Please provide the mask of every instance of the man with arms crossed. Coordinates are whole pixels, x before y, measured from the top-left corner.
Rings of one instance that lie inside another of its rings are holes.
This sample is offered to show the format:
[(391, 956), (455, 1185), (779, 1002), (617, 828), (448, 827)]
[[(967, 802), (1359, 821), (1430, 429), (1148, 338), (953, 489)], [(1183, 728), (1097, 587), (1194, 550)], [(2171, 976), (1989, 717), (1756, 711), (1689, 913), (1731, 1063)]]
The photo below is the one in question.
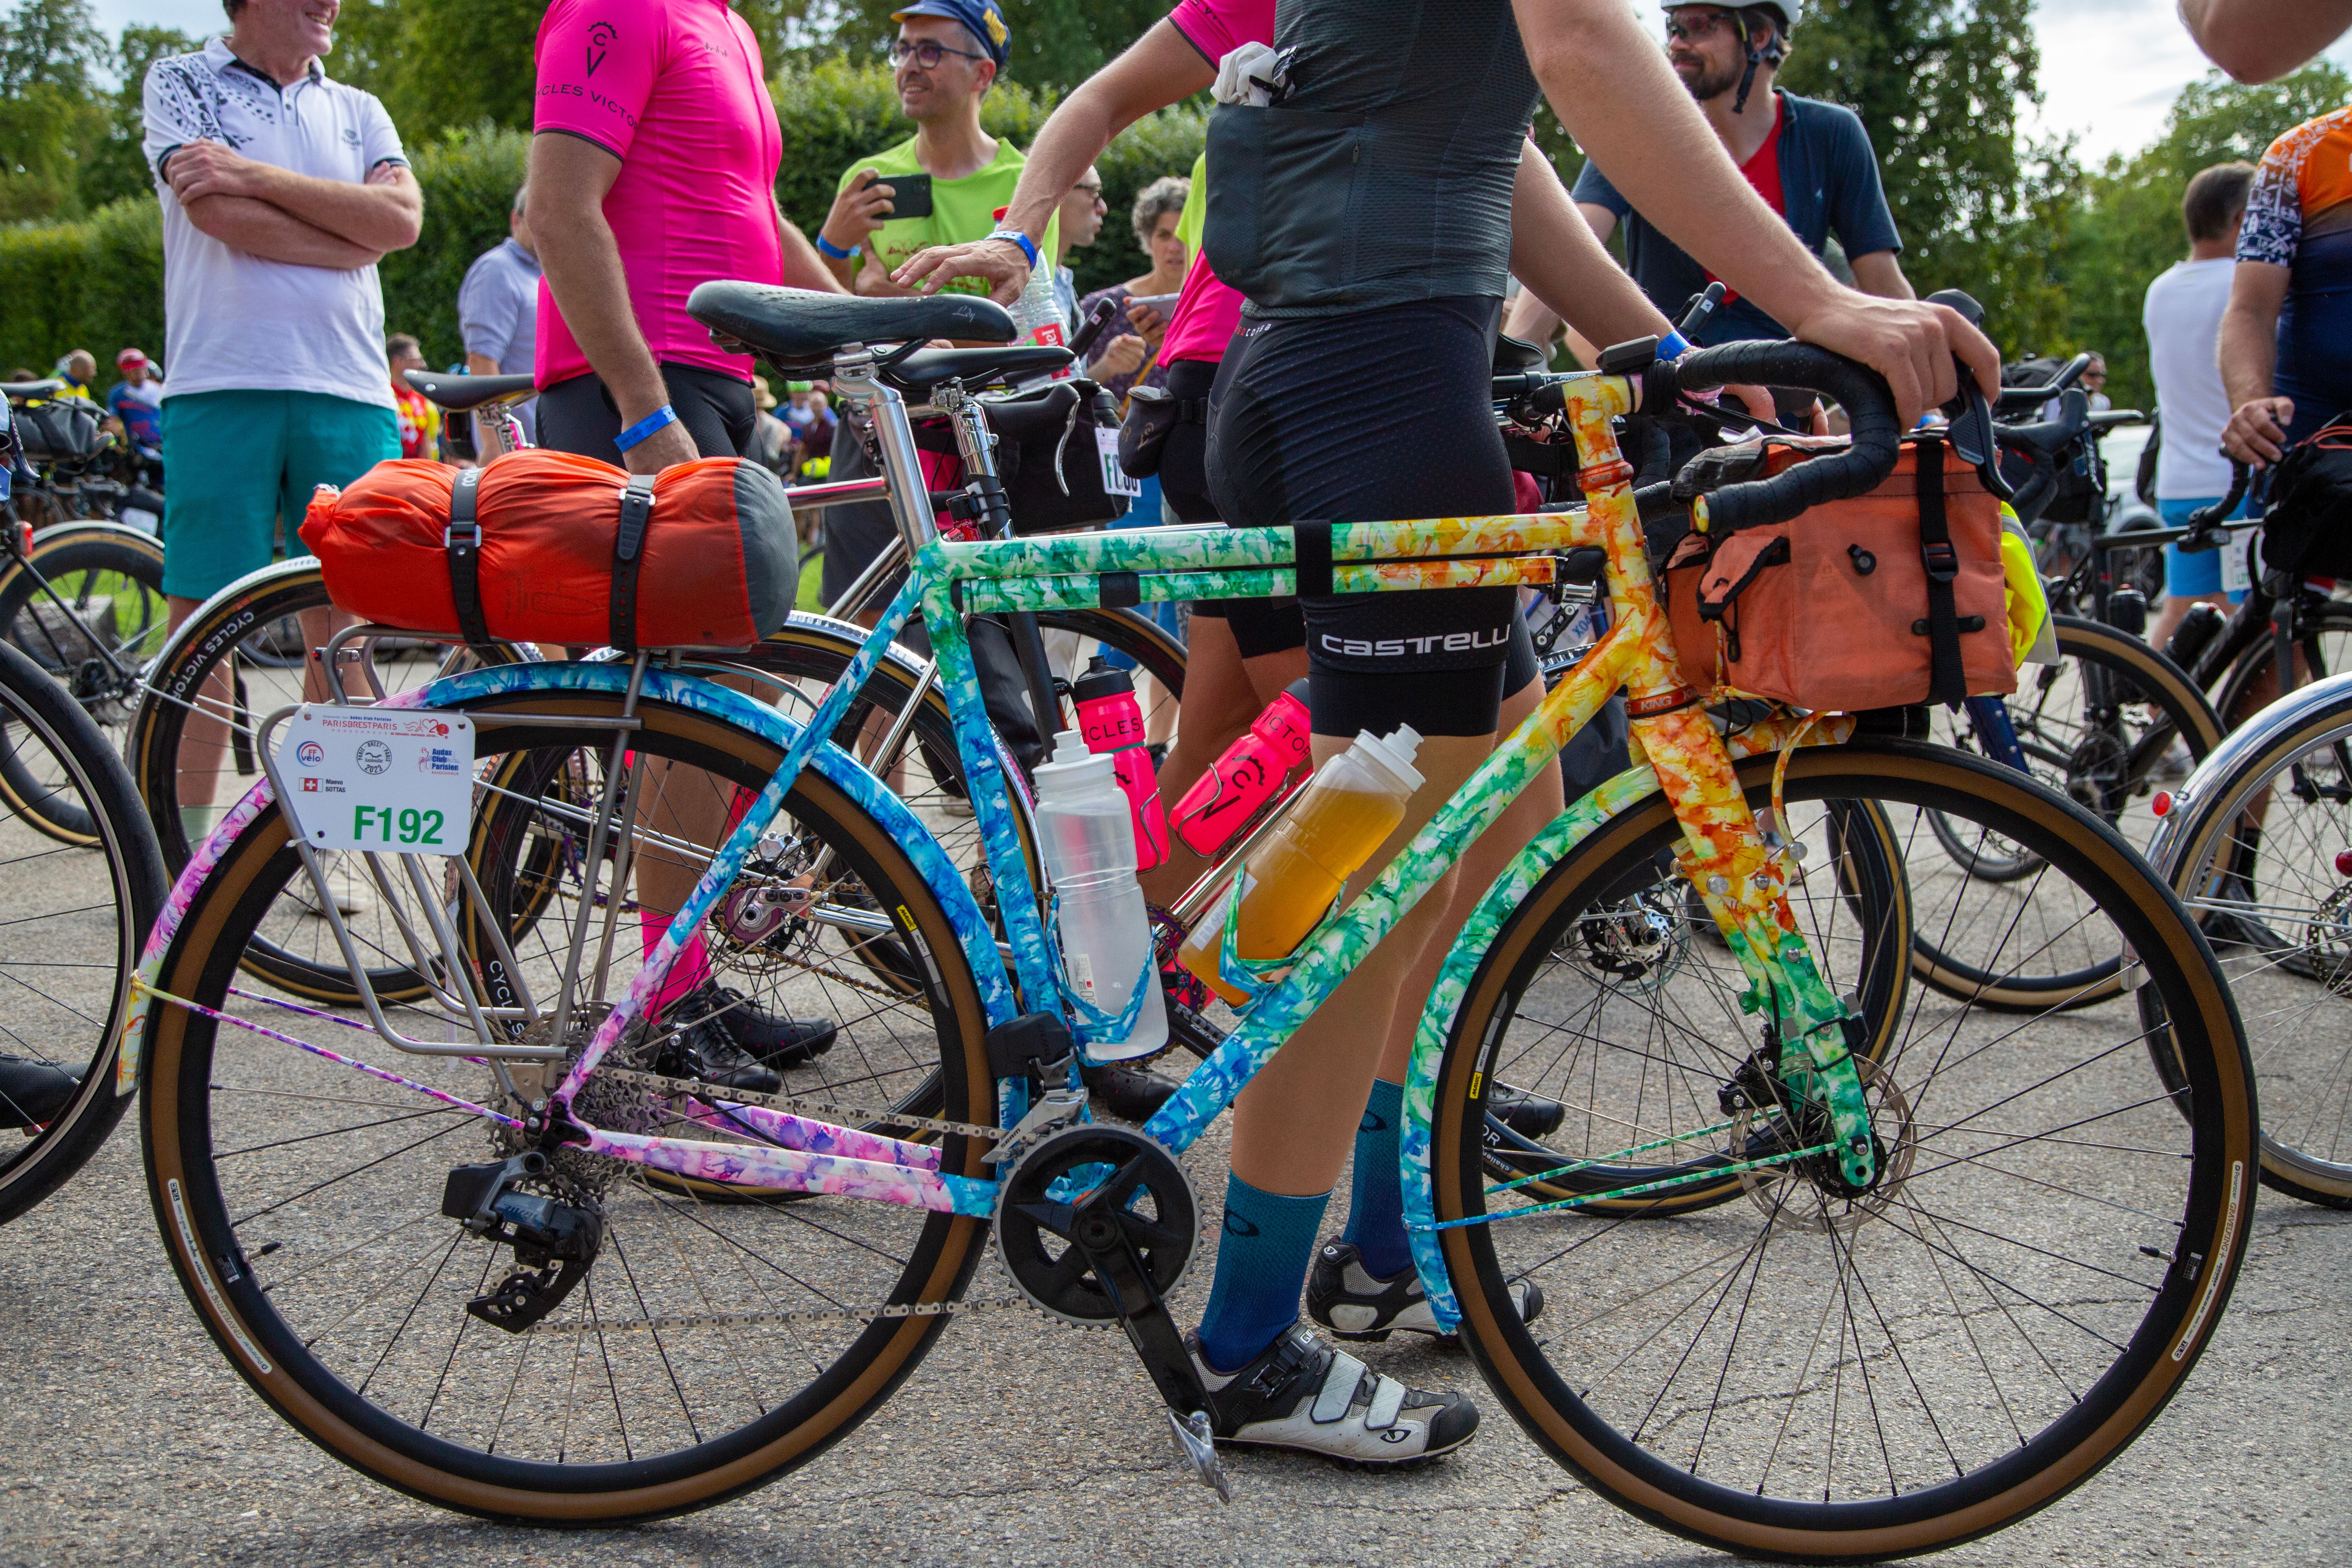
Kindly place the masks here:
[[(198, 52), (155, 60), (143, 82), (144, 151), (157, 184), (164, 237), (167, 384), (162, 399), (162, 455), (170, 481), (162, 531), (169, 616), (174, 628), (215, 591), (271, 562), (281, 521), (290, 535), (318, 484), (347, 485), (401, 447), (383, 363), (383, 313), (376, 265), (383, 255), (415, 243), (424, 204), (393, 124), (374, 96), (328, 79), (320, 61), (331, 49), (339, 0), (224, 0), (232, 30)], [(226, 754), (230, 699), (225, 672), (186, 724), (180, 787), (184, 826), (194, 839), (209, 830)], [(305, 616), (305, 643), (317, 647), (330, 636), (327, 615)], [(314, 671), (305, 675), (306, 698), (327, 696)]]
[[(542, 266), (535, 347), (541, 444), (650, 474), (701, 456), (748, 456), (757, 418), (751, 356), (720, 351), (684, 308), (693, 287), (710, 279), (746, 279), (840, 291), (809, 243), (782, 218), (772, 194), (782, 140), (754, 34), (719, 0), (554, 0), (538, 33), (535, 133), (530, 162), (530, 220)], [(677, 1036), (673, 1070), (727, 1087), (769, 1092), (782, 1082), (774, 1068), (801, 1064), (833, 1046), (835, 1025), (771, 1016), (717, 982), (698, 934), (674, 966), (658, 1005)], [(643, 827), (709, 846), (723, 835), (732, 791), (698, 770), (657, 765)], [(650, 952), (701, 869), (647, 845), (635, 872), (644, 948)]]

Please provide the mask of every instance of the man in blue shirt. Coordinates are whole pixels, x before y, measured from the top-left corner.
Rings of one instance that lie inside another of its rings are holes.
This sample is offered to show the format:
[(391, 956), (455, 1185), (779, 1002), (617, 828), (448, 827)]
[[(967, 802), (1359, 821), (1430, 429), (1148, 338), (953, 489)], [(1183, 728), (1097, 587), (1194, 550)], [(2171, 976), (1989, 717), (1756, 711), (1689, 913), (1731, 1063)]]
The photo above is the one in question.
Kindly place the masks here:
[[(1817, 256), (1832, 234), (1839, 240), (1861, 291), (1886, 298), (1915, 298), (1898, 262), (1902, 244), (1885, 198), (1872, 145), (1859, 117), (1846, 108), (1780, 91), (1773, 84), (1791, 37), (1789, 6), (1769, 0), (1742, 7), (1674, 3), (1665, 6), (1668, 60), (1748, 183)], [(1587, 163), (1572, 192), (1580, 211), (1603, 242), (1623, 223), (1628, 268), (1648, 299), (1671, 319), (1679, 319), (1690, 300), (1714, 280), (1712, 275), (1631, 207), (1595, 163)], [(1699, 344), (1789, 336), (1782, 325), (1735, 292), (1690, 336)], [(1507, 331), (1545, 342), (1551, 325), (1533, 298), (1523, 295)]]

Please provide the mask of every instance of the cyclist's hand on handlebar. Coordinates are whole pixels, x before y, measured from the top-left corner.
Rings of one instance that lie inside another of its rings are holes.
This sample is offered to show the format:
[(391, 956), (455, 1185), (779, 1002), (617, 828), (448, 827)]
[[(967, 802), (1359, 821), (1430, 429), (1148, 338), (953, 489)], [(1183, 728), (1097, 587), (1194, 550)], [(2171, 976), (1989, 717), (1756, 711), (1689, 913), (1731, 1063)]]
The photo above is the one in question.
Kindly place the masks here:
[(1017, 302), (1031, 273), (1025, 253), (1008, 239), (984, 239), (950, 246), (928, 247), (909, 258), (892, 274), (893, 282), (923, 294), (933, 294), (949, 282), (962, 278), (979, 279), (989, 285), (991, 299), (1009, 308)]
[(2228, 456), (2258, 469), (2283, 457), (2286, 442), (2286, 428), (2293, 419), (2295, 407), (2292, 399), (2281, 395), (2251, 399), (2234, 410), (2221, 435), (2221, 447)]
[(1958, 361), (1974, 373), (1979, 387), (1989, 398), (1999, 395), (2000, 355), (1989, 340), (1950, 307), (1917, 301), (1881, 299), (1841, 288), (1829, 302), (1799, 323), (1791, 323), (1795, 336), (1866, 364), (1886, 378), (1902, 426), (1910, 427), (1927, 411), (1950, 400), (1959, 391)]

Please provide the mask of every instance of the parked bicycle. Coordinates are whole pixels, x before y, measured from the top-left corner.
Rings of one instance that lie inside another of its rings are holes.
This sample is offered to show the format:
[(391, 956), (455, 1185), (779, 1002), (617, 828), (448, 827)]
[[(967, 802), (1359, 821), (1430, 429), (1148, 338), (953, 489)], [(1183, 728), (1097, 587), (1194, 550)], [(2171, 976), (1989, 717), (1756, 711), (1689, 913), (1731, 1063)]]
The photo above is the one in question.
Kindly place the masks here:
[[(876, 425), (913, 576), (805, 724), (703, 679), (684, 654), (476, 669), (360, 713), (469, 731), (471, 801), (437, 860), (415, 850), (422, 816), (365, 860), (379, 898), (404, 900), (425, 998), (343, 1017), (229, 989), (238, 955), (290, 879), (320, 880), (311, 804), (268, 744), (293, 712), (263, 721), (258, 784), (199, 854), (150, 946), (131, 1034), (158, 1222), (191, 1301), (239, 1374), (331, 1453), (421, 1498), (494, 1518), (581, 1523), (667, 1515), (731, 1497), (813, 1457), (881, 1404), (959, 1310), (1020, 1305), (1128, 1329), (1203, 1479), (1219, 1479), (1198, 1387), (1164, 1304), (1197, 1248), (1199, 1210), (1177, 1157), (1306, 1016), (1621, 684), (1639, 700), (1680, 689), (1629, 486), (1598, 483), (1587, 512), (1303, 529), (1159, 530), (964, 542), (940, 540), (891, 366), (931, 337), (1010, 339), (1010, 318), (969, 298), (842, 301), (741, 285), (704, 285), (697, 316), (800, 373), (820, 368)], [(1794, 1556), (1886, 1555), (1971, 1539), (2042, 1506), (2115, 1456), (2178, 1386), (2210, 1335), (2244, 1248), (2253, 1098), (2227, 988), (2180, 907), (2107, 827), (2021, 773), (1944, 749), (1779, 718), (1727, 739), (1688, 704), (1634, 721), (1643, 761), (1564, 815), (1488, 893), (1446, 963), (1407, 1088), (1405, 1195), (1424, 1283), (1521, 1424), (1604, 1495), (1696, 1540)], [(961, 613), (1286, 592), (1327, 569), (1338, 592), (1545, 580), (1556, 548), (1602, 549), (1615, 627), (1392, 865), (1321, 929), (1142, 1131), (1088, 1119), (1057, 964), (961, 628)], [(1906, 856), (1912, 913), (1996, 971), (2059, 925), (2133, 958), (2132, 1005), (2047, 1026), (1892, 987), (1889, 1023), (1843, 1001), (1862, 944), (1827, 938), (1850, 907), (1831, 846), (1802, 853), (1785, 828), (1845, 802), (1884, 812)], [(780, 1095), (731, 1094), (677, 1073), (641, 1019), (686, 940), (699, 931), (725, 968), (883, 973), (829, 1054), (791, 1066)], [(828, 739), (920, 603), (994, 888), (988, 914), (919, 818)], [(1896, 432), (1884, 386), (1795, 345), (1740, 345), (1641, 373), (1577, 376), (1559, 393), (1588, 472), (1622, 474), (1609, 416), (1721, 378), (1820, 386), (1855, 413), (1856, 448), (1827, 470), (1865, 489), (1894, 463)], [(1510, 1060), (1616, 1118), (1620, 1144), (1548, 1173), (1590, 1189), (1544, 1203), (1481, 1173), (1486, 1087)], [(640, 852), (708, 859), (697, 889), (644, 966), (610, 963), (618, 889)], [(1625, 962), (1643, 913), (1622, 904), (1677, 857), (1725, 942), (1664, 966)], [(1976, 879), (1911, 856), (1927, 810), (2030, 846), (2043, 868), (2024, 886)], [(721, 844), (682, 843), (636, 804), (652, 757), (742, 807)], [(1700, 520), (1768, 521), (1797, 510), (1770, 481), (1700, 498)], [(1529, 1334), (1511, 1281), (1547, 1274), (1558, 1298), (1599, 1305)], [(992, 1234), (1017, 1294), (964, 1300)], [(953, 420), (972, 484), (992, 472), (978, 415)], [(567, 897), (542, 875), (579, 834), (583, 883)], [(2145, 1063), (2152, 1031), (2187, 1086), (2168, 1089)], [(370, 1033), (401, 1051), (396, 1072), (352, 1057)]]

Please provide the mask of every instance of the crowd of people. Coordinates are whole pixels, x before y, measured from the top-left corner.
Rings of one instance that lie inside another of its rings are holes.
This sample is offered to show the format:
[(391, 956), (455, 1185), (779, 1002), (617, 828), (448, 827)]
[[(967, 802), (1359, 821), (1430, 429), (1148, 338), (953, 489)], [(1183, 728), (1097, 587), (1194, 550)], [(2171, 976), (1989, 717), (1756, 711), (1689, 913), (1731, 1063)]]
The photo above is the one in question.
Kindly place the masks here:
[[(1488, 398), (1497, 328), (1572, 350), (1654, 335), (1668, 357), (1689, 350), (1673, 319), (1712, 280), (1729, 289), (1696, 342), (1798, 336), (1875, 367), (1906, 422), (2000, 372), (1994, 347), (1954, 311), (1916, 300), (1863, 121), (1776, 85), (1797, 39), (1790, 4), (1665, 4), (1664, 50), (1620, 0), (1456, 5), (1439, 25), (1402, 0), (1185, 0), (1057, 107), (1026, 153), (982, 131), (980, 108), (1011, 60), (1011, 29), (996, 0), (911, 0), (888, 50), (910, 136), (845, 168), (822, 225), (806, 237), (776, 206), (781, 136), (756, 35), (730, 8), (643, 0), (553, 0), (537, 35), (534, 141), (506, 239), (472, 264), (458, 299), (467, 370), (535, 376), (535, 440), (645, 475), (700, 456), (753, 456), (780, 471), (851, 479), (875, 471), (866, 414), (807, 383), (775, 390), (684, 312), (695, 284), (724, 278), (873, 295), (957, 289), (1014, 302), (1035, 269), (1052, 278), (1068, 331), (1105, 299), (1115, 310), (1088, 369), (1117, 397), (1159, 388), (1181, 414), (1139, 519), (1243, 524), (1510, 512), (1516, 490)], [(300, 0), (225, 0), (230, 32), (148, 71), (145, 148), (163, 205), (168, 383), (133, 349), (108, 401), (126, 427), (152, 428), (169, 470), (164, 578), (173, 616), (269, 557), (278, 518), (387, 457), (436, 455), (437, 413), (399, 378), (425, 363), (414, 336), (386, 336), (375, 263), (417, 240), (421, 199), (395, 130), (377, 100), (325, 74), (334, 8)], [(1528, 790), (1448, 882), (1422, 900), (1238, 1099), (1213, 1289), (1192, 1351), (1219, 1436), (1381, 1464), (1423, 1458), (1469, 1441), (1479, 1415), (1464, 1394), (1407, 1388), (1337, 1355), (1326, 1331), (1436, 1331), (1406, 1244), (1398, 1173), (1405, 1060), (1437, 963), (1479, 889), (1563, 803), (1557, 776)], [(2262, 163), (2205, 170), (2186, 193), (2189, 258), (2149, 289), (2147, 323), (2167, 429), (2157, 488), (2168, 515), (2225, 489), (2215, 450), (2265, 463), (2352, 398), (2337, 340), (2352, 110), (2290, 132)], [(1181, 724), (1162, 780), (1180, 791), (1281, 690), (1307, 679), (1318, 763), (1360, 731), (1417, 730), (1423, 784), (1367, 877), (1408, 840), (1544, 693), (1510, 589), (1196, 604)], [(1213, 85), (1222, 103), (1280, 101), (1292, 114), (1233, 120), (1232, 155), (1149, 183), (1126, 216), (1150, 270), (1081, 300), (1068, 262), (1109, 217), (1095, 161), (1126, 124)], [(833, 1042), (833, 1022), (773, 1016), (721, 984), (698, 938), (675, 967), (658, 1005), (688, 1041), (678, 1070), (731, 1089), (765, 1089)], [(897, 534), (887, 506), (834, 508), (826, 520), (824, 595), (835, 599)], [(649, 847), (635, 889), (648, 952), (690, 888), (696, 868)], [(714, 843), (725, 826), (718, 791), (654, 791), (653, 822), (672, 841)], [(1545, 98), (1591, 158), (1571, 192), (1526, 132)], [(1162, 904), (1202, 868), (1180, 850), (1146, 888)], [(1324, 1212), (1352, 1154), (1346, 1228), (1325, 1240)], [(2197, 26), (2230, 31), (2231, 0), (2189, 0)], [(2176, 562), (2175, 605), (2217, 590)], [(1345, 156), (1351, 176), (1300, 178)], [(1834, 239), (1853, 282), (1823, 265)]]

